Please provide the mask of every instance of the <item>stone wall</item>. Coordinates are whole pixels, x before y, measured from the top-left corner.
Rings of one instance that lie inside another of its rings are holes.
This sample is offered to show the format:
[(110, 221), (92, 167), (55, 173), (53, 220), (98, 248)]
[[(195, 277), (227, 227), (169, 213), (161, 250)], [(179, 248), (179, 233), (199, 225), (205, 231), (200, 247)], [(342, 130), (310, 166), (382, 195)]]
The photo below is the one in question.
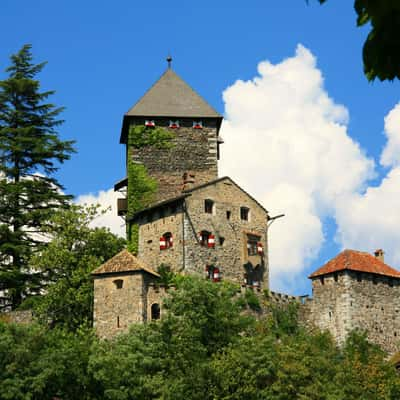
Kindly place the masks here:
[(18, 311), (12, 311), (1, 313), (0, 314), (0, 322), (12, 323), (23, 324), (28, 324), (32, 322), (33, 320), (33, 315), (32, 310), (24, 310)]
[(316, 327), (322, 330), (329, 330), (339, 345), (343, 343), (348, 333), (356, 328), (368, 332), (368, 339), (377, 344), (390, 353), (394, 353), (400, 349), (400, 280), (372, 274), (348, 271), (338, 273), (325, 276), (323, 280), (319, 278), (313, 279), (313, 298), (308, 300), (302, 307), (301, 313), (303, 324), (309, 329)]
[[(240, 284), (244, 284), (244, 274), (247, 273), (253, 280), (261, 283), (260, 288), (269, 288), (268, 277), (267, 219), (267, 213), (250, 197), (229, 180), (229, 178), (193, 191), (191, 196), (186, 199), (186, 210), (184, 221), (184, 240), (185, 244), (184, 263), (184, 272), (188, 274), (205, 275), (205, 266), (212, 265), (219, 268), (223, 279)], [(250, 233), (254, 235), (259, 235), (259, 241), (263, 244), (264, 255), (247, 256), (247, 237)], [(199, 233), (204, 230), (210, 232), (215, 236), (215, 247), (200, 246)], [(249, 220), (245, 221), (240, 218), (240, 206), (248, 207), (250, 211)], [(205, 213), (205, 198), (214, 201), (213, 214)], [(230, 211), (230, 219), (227, 218), (227, 211)]]
[[(218, 177), (217, 157), (218, 148), (217, 139), (217, 128), (215, 120), (203, 120), (203, 129), (192, 129), (193, 119), (180, 119), (181, 128), (173, 129), (168, 128), (169, 123), (169, 119), (155, 119), (156, 126), (162, 127), (174, 133), (175, 137), (172, 141), (173, 147), (170, 149), (144, 148), (140, 149), (130, 149), (130, 153), (133, 161), (143, 163), (146, 167), (150, 176), (154, 177), (158, 182), (159, 186), (156, 201), (164, 200), (179, 195), (182, 189), (182, 175), (186, 172), (192, 172), (195, 176), (196, 184), (203, 184)], [(137, 120), (136, 124), (144, 124), (144, 120)]]
[[(142, 272), (138, 272), (100, 275), (96, 276), (94, 280), (94, 326), (99, 337), (104, 338), (109, 338), (121, 332), (126, 332), (130, 324), (143, 322), (145, 321), (147, 304), (146, 300), (145, 279)], [(116, 281), (121, 279), (123, 283), (121, 288), (117, 288)]]
[[(156, 272), (158, 267), (162, 264), (170, 266), (173, 272), (181, 272), (183, 269), (183, 212), (182, 205), (177, 205), (169, 206), (157, 211), (148, 214), (138, 221), (139, 225), (139, 240), (138, 257)], [(159, 239), (167, 232), (171, 232), (173, 239), (173, 246), (164, 250), (160, 250)]]

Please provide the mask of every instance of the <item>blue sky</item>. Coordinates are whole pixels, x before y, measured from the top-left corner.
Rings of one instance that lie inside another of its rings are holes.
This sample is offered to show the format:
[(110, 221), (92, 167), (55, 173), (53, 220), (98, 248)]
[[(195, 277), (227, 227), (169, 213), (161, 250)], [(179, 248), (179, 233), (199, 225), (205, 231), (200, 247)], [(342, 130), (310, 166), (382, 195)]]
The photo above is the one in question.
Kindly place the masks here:
[[(323, 237), (316, 238), (310, 231), (297, 232), (304, 242), (293, 265), (282, 266), (282, 274), (275, 272), (274, 287), (302, 293), (310, 290), (305, 276), (337, 253), (342, 247), (357, 246), (362, 250), (371, 251), (374, 245), (387, 249), (388, 260), (395, 266), (400, 262), (400, 255), (393, 254), (398, 239), (390, 223), (378, 227), (380, 236), (371, 233), (379, 223), (374, 220), (367, 226), (361, 224), (362, 217), (381, 212), (380, 206), (395, 213), (384, 201), (397, 193), (379, 191), (381, 198), (367, 202), (365, 195), (372, 187), (381, 187), (382, 181), (397, 165), (393, 157), (383, 165), (379, 162), (382, 151), (388, 143), (384, 131), (384, 117), (399, 103), (399, 83), (368, 83), (362, 72), (361, 50), (368, 28), (356, 28), (356, 16), (350, 1), (330, 0), (322, 7), (315, 1), (292, 0), (236, 2), (223, 0), (198, 2), (170, 1), (95, 1), (3, 0), (0, 6), (0, 34), (2, 39), (0, 66), (2, 72), (8, 64), (9, 55), (26, 43), (32, 43), (36, 62), (47, 60), (48, 64), (40, 76), (43, 88), (57, 90), (52, 102), (66, 107), (63, 117), (66, 121), (60, 130), (63, 138), (76, 140), (78, 153), (59, 170), (58, 177), (68, 192), (77, 196), (109, 190), (115, 182), (124, 176), (124, 153), (119, 138), (122, 116), (166, 69), (166, 54), (171, 51), (174, 70), (222, 114), (227, 115), (226, 104), (235, 105), (242, 94), (234, 83), (239, 80), (252, 83), (259, 74), (256, 66), (267, 59), (272, 65), (281, 65), (287, 59), (301, 59), (307, 64), (307, 55), (295, 53), (299, 43), (314, 57), (315, 65), (308, 65), (308, 71), (320, 71), (323, 81), (316, 84), (337, 105), (344, 105), (349, 118), (338, 122), (333, 116), (333, 124), (346, 125), (346, 135), (361, 148), (358, 158), (366, 165), (366, 158), (374, 160), (373, 174), (361, 178), (352, 188), (349, 206), (364, 210), (353, 224), (360, 233), (352, 238), (352, 229), (343, 220), (349, 221), (353, 215), (333, 206), (333, 200), (319, 203), (320, 194), (313, 195), (310, 214), (318, 219)], [(228, 143), (236, 128), (233, 122), (227, 124), (223, 139)], [(252, 184), (238, 173), (239, 182), (252, 192)], [(290, 231), (283, 232), (273, 226), (270, 235), (291, 235)], [(271, 209), (267, 197), (262, 199), (272, 214), (281, 210), (275, 206)], [(223, 92), (232, 87), (230, 100), (223, 100)], [(239, 104), (230, 118), (238, 121)], [(294, 243), (278, 244), (289, 252)], [(279, 97), (279, 91), (274, 93), (269, 85), (269, 95)], [(308, 234), (315, 239), (308, 247), (307, 240)], [(378, 205), (379, 209), (368, 209), (369, 205)], [(300, 84), (304, 83), (300, 75), (296, 78)], [(227, 157), (232, 156), (232, 150), (227, 151)], [(321, 184), (330, 184), (321, 178)], [(246, 119), (244, 106), (242, 119)], [(293, 141), (297, 134), (293, 128)]]

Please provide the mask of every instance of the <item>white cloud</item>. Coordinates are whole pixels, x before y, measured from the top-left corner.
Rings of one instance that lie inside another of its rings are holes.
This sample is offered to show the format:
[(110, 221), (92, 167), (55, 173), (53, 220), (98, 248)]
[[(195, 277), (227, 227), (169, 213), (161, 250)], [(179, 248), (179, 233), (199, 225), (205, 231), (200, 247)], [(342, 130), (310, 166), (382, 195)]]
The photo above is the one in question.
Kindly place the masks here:
[(388, 140), (386, 145), (382, 153), (380, 161), (382, 165), (387, 167), (394, 166), (398, 166), (400, 162), (400, 104), (399, 102), (388, 114), (384, 119), (385, 125), (385, 133)]
[(374, 173), (374, 162), (365, 156), (357, 143), (348, 136), (347, 129), (348, 113), (345, 107), (334, 102), (324, 88), (322, 75), (316, 66), (316, 60), (309, 50), (299, 44), (294, 56), (274, 65), (265, 61), (258, 65), (258, 76), (248, 81), (237, 81), (222, 94), (225, 102), (226, 117), (222, 132), (225, 142), (222, 149), (221, 168), (222, 175), (229, 175), (263, 203), (272, 215), (282, 211), (287, 215), (275, 223), (270, 232), (270, 252), (272, 287), (279, 285), (279, 281), (289, 275), (294, 279), (317, 254), (324, 240), (322, 226), (322, 218), (334, 212), (337, 199), (360, 190)]
[(117, 199), (122, 197), (120, 193), (116, 192), (112, 189), (105, 191), (100, 191), (95, 194), (85, 194), (78, 197), (75, 202), (81, 205), (86, 204), (90, 205), (95, 204), (99, 204), (103, 210), (107, 210), (106, 212), (95, 219), (92, 224), (93, 227), (107, 227), (115, 234), (122, 237), (125, 237), (125, 225), (123, 219), (117, 215)]
[(338, 226), (337, 239), (343, 247), (352, 248), (368, 251), (372, 251), (378, 248), (384, 248), (386, 253), (385, 261), (396, 267), (400, 265), (400, 204), (399, 200), (400, 196), (400, 104), (397, 104), (388, 114), (385, 118), (385, 134), (388, 140), (379, 160), (383, 166), (393, 167), (377, 187), (368, 187), (364, 194), (354, 194), (344, 197), (337, 202), (336, 218)]

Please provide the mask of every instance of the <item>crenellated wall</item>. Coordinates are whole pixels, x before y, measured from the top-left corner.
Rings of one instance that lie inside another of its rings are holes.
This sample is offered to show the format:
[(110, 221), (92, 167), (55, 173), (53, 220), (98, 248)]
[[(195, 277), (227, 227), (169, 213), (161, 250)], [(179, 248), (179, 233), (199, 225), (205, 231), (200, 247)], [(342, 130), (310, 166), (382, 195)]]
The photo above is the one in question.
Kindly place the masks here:
[(307, 300), (301, 308), (301, 322), (309, 329), (316, 327), (322, 330), (328, 330), (339, 344), (343, 343), (349, 332), (356, 329), (368, 332), (368, 339), (372, 342), (378, 344), (390, 354), (400, 350), (400, 280), (374, 274), (349, 271), (343, 271), (338, 273), (327, 275), (322, 278), (313, 278), (313, 298)]

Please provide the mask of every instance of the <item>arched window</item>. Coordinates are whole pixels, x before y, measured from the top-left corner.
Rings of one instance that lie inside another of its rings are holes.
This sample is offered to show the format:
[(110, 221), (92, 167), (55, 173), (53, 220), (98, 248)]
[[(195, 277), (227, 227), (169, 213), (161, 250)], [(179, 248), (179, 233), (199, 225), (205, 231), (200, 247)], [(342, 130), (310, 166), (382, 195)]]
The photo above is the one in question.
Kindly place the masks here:
[(112, 282), (114, 283), (116, 288), (119, 289), (121, 289), (123, 286), (123, 280), (121, 279), (117, 279)]
[(153, 303), (151, 307), (151, 320), (156, 320), (160, 319), (160, 305), (157, 303)]
[(160, 250), (164, 250), (173, 247), (173, 237), (171, 232), (167, 232), (163, 234), (163, 235), (160, 239)]

